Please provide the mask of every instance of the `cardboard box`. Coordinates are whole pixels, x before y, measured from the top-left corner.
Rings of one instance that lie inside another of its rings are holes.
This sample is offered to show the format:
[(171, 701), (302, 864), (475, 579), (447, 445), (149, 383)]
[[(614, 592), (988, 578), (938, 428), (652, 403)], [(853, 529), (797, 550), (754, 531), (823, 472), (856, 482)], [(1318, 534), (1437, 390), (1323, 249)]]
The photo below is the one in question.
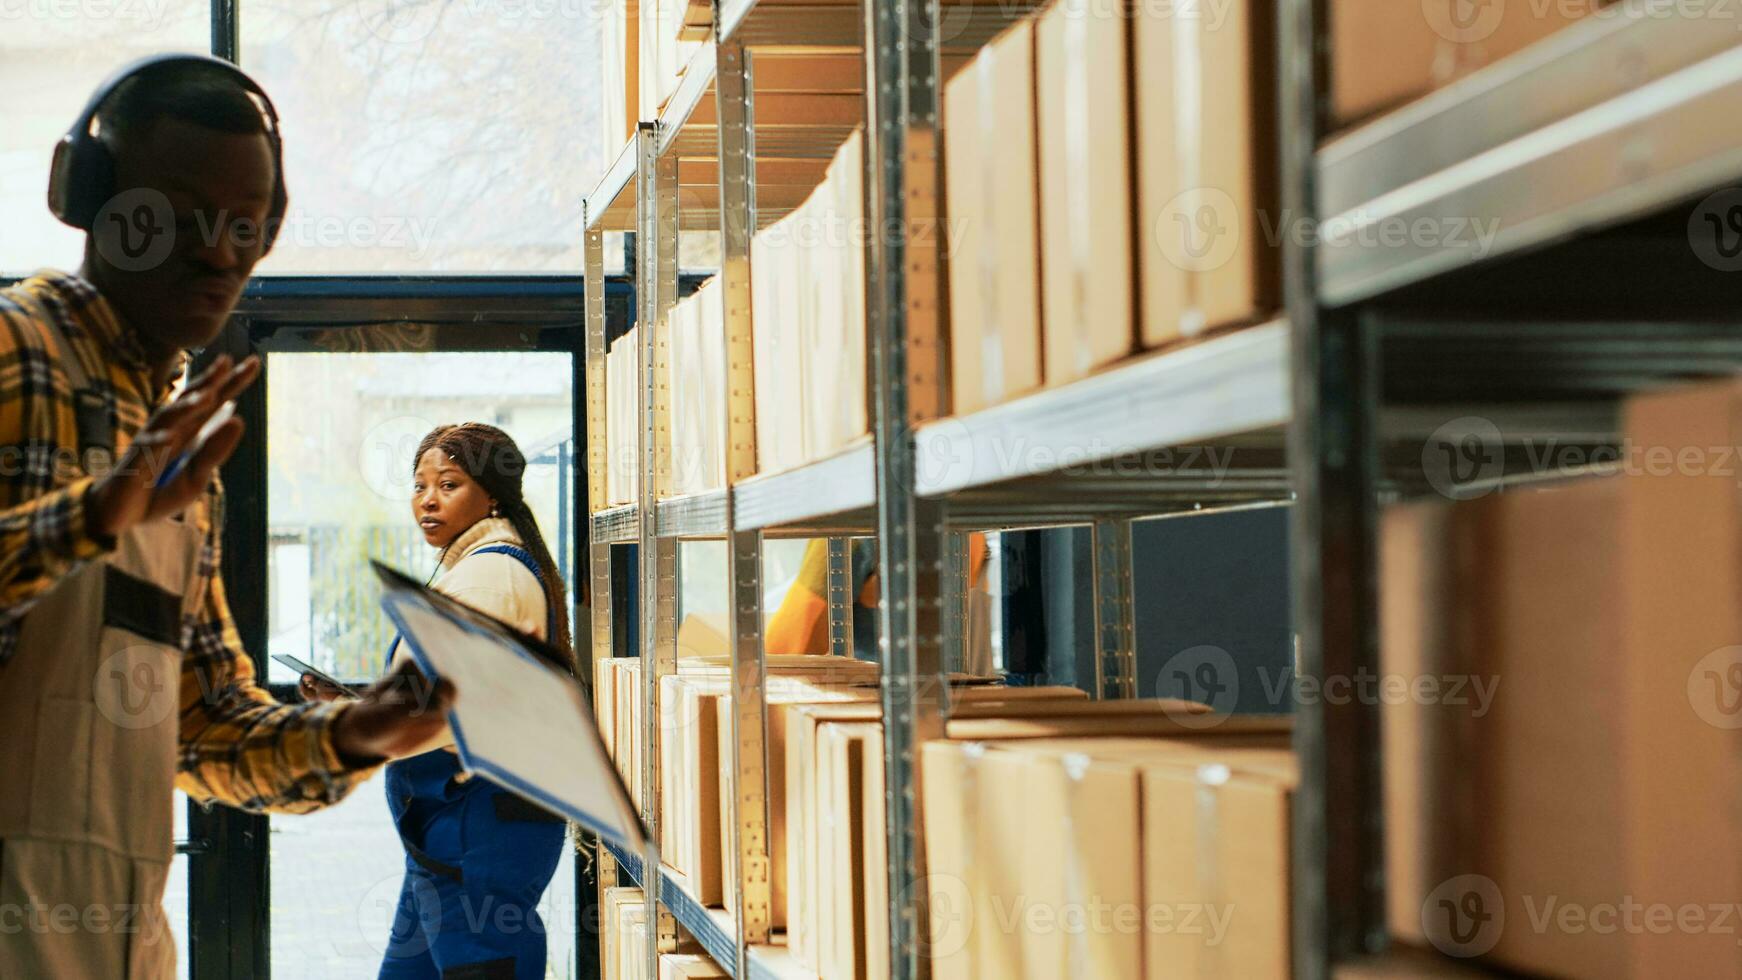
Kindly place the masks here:
[(822, 871), (829, 886), (822, 890), (823, 907), (819, 916), (819, 944), (822, 975), (843, 980), (864, 980), (868, 977), (865, 955), (865, 881), (866, 877), (864, 775), (864, 743), (880, 738), (880, 724), (823, 724), (818, 731), (818, 778), (819, 819), (824, 846)]
[(949, 241), (956, 243), (949, 255), (951, 386), (954, 413), (963, 415), (1038, 388), (1041, 382), (1041, 293), (1033, 24), (1021, 19), (983, 48), (967, 69), (946, 85), (944, 127)]
[(1272, 736), (1201, 735), (1168, 739), (1035, 740), (1011, 742), (927, 742), (922, 771), (935, 978), (1097, 976), (1286, 976), (1288, 972), (1288, 801), (1295, 779), (1287, 743)]
[[(865, 968), (871, 976), (882, 975), (887, 939), (887, 860), (884, 852), (883, 761), (880, 738), (870, 738), (880, 717), (880, 704), (870, 700), (852, 703), (796, 705), (786, 710), (786, 870), (790, 899), (787, 912), (788, 942), (794, 959), (816, 971), (824, 968), (823, 918), (835, 915), (831, 903), (842, 890), (837, 874), (827, 866), (829, 820), (820, 815), (825, 808), (819, 728), (831, 724), (845, 728), (860, 723), (874, 726), (863, 733), (871, 739), (860, 747), (864, 833), (862, 891), (852, 897), (864, 934)], [(1039, 739), (1080, 732), (1109, 734), (1156, 729), (1133, 724), (1146, 718), (1167, 722), (1169, 712), (1191, 711), (1184, 702), (1092, 702), (1075, 688), (1021, 688), (969, 687), (955, 692), (958, 700), (949, 730), (953, 739), (962, 726), (992, 738)], [(1246, 724), (1229, 720), (1227, 728), (1271, 739), (1286, 738), (1289, 728), (1286, 720)], [(1171, 735), (1203, 736), (1204, 731), (1172, 723), (1161, 729)]]
[(835, 454), (869, 431), (865, 319), (862, 136), (856, 131), (839, 147), (820, 182), (794, 211), (758, 233), (752, 243), (752, 297), (755, 340), (758, 451), (760, 472), (778, 472)]
[(667, 953), (660, 956), (660, 980), (706, 980), (706, 978), (723, 978), (728, 976), (705, 954), (685, 954)]
[(721, 288), (717, 279), (710, 279), (688, 298), (674, 306), (669, 315), (672, 340), (668, 361), (672, 424), (672, 476), (670, 490), (675, 496), (703, 493), (725, 487), (724, 415), (725, 409), (725, 343)]
[(639, 420), (639, 324), (610, 345), (607, 354), (607, 496), (612, 506), (637, 502), (640, 485)]
[(1142, 343), (1150, 348), (1212, 328), (1257, 321), (1280, 307), (1280, 213), (1275, 101), (1275, 6), (1260, 0), (1232, 0), (1200, 9), (1138, 4), (1133, 26), (1135, 95), (1138, 141), (1138, 235), (1141, 270)]
[(644, 917), (646, 904), (645, 894), (640, 888), (624, 886), (604, 889), (601, 905), (601, 932), (604, 942), (601, 959), (602, 980), (627, 980), (634, 973), (626, 971), (626, 940), (629, 917), (638, 912)]
[(1468, 0), (1424, 0), (1418, 3), (1397, 3), (1392, 0), (1328, 0), (1331, 61), (1329, 85), (1333, 122), (1345, 126), (1419, 97), (1447, 83), (1516, 52), (1560, 30), (1605, 3), (1485, 3), (1472, 5)]
[(863, 149), (861, 132), (855, 131), (836, 151), (823, 182), (801, 208), (811, 232), (811, 241), (800, 243), (798, 278), (809, 285), (810, 303), (805, 307), (802, 328), (806, 341), (801, 351), (805, 406), (805, 455), (808, 461), (830, 457), (870, 430), (867, 401), (863, 221)]
[(795, 212), (756, 235), (752, 242), (753, 359), (754, 363), (758, 470), (763, 473), (782, 472), (805, 463), (803, 430), (804, 408), (801, 385), (802, 345), (799, 292), (801, 283), (791, 271), (797, 260)]
[(1038, 17), (1036, 29), (1037, 129), (1039, 143), (1040, 223), (1045, 384), (1056, 385), (1083, 377), (1130, 354), (1136, 347), (1133, 225), (1134, 189), (1130, 145), (1129, 13), (1124, 0), (1061, 0)]
[[(1471, 682), (1464, 697), (1412, 698), (1381, 711), (1386, 798), (1389, 925), (1394, 934), (1418, 945), (1481, 955), (1486, 962), (1529, 973), (1616, 977), (1742, 977), (1735, 937), (1712, 928), (1712, 908), (1733, 904), (1742, 889), (1742, 844), (1734, 830), (1742, 777), (1737, 731), (1701, 715), (1717, 685), (1702, 687), (1704, 664), (1724, 662), (1742, 628), (1739, 512), (1734, 477), (1679, 469), (1675, 459), (1713, 460), (1711, 447), (1737, 446), (1738, 390), (1728, 383), (1637, 399), (1627, 408), (1626, 444), (1641, 448), (1642, 472), (1537, 491), (1519, 490), (1471, 501), (1394, 508), (1383, 517), (1382, 668), (1407, 679), (1475, 678), (1488, 686), (1487, 696)], [(1493, 915), (1481, 929), (1451, 917), (1472, 901)], [(1666, 926), (1701, 909), (1702, 928)]]
[(1644, 476), (1627, 478), (1624, 532), (1627, 669), (1620, 688), (1628, 693), (1626, 769), (1633, 781), (1626, 798), (1628, 893), (1645, 902), (1682, 911), (1691, 905), (1706, 908), (1708, 929), (1636, 935), (1631, 966), (1637, 977), (1742, 977), (1742, 952), (1737, 935), (1712, 925), (1711, 916), (1742, 895), (1742, 843), (1736, 831), (1742, 799), (1742, 679), (1742, 512), (1736, 465), (1742, 444), (1742, 385), (1725, 380), (1630, 400), (1625, 413), (1626, 444), (1645, 448)]

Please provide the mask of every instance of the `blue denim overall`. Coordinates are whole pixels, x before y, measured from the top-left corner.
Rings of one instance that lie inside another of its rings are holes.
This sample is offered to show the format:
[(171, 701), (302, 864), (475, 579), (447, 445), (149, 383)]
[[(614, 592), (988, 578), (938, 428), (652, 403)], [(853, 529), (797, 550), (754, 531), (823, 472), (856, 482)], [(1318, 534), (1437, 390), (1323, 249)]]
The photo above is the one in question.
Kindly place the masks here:
[[(389, 764), (385, 778), (389, 807), (406, 853), (405, 877), (379, 979), (384, 980), (541, 980), (546, 976), (546, 931), (536, 906), (555, 871), (564, 845), (566, 824), (561, 818), (484, 779), (457, 780), (461, 771), (456, 753), (438, 749)], [(538, 575), (537, 564), (528, 552), (512, 545), (492, 545), (473, 552), (510, 554)]]

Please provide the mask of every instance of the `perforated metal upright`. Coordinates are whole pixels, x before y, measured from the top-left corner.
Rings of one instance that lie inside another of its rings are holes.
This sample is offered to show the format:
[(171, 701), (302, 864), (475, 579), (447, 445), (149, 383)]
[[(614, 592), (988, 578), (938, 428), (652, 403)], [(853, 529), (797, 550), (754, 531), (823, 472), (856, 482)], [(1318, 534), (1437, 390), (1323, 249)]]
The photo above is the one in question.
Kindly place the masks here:
[(716, 99), (718, 123), (723, 315), (726, 338), (726, 424), (727, 469), (726, 518), (729, 591), (728, 620), (733, 678), (732, 723), (732, 843), (737, 879), (733, 912), (737, 931), (736, 976), (748, 977), (750, 945), (768, 942), (772, 923), (772, 872), (770, 855), (765, 651), (762, 642), (761, 532), (738, 529), (735, 485), (756, 473), (755, 417), (750, 248), (756, 225), (753, 65), (743, 44), (716, 36)]
[(675, 606), (676, 542), (657, 534), (657, 503), (669, 488), (671, 471), (668, 313), (676, 301), (678, 216), (676, 160), (660, 157), (658, 124), (642, 124), (637, 130), (637, 302), (640, 358), (638, 544), (642, 654), (642, 816), (650, 832), (649, 848), (643, 859), (643, 881), (653, 939), (647, 952), (649, 976), (657, 976), (659, 952), (676, 948), (676, 923), (659, 903), (664, 882), (659, 872), (662, 835), (659, 774), (661, 724), (658, 696), (663, 679), (675, 671)]
[(873, 233), (867, 255), (867, 332), (871, 342), (877, 512), (881, 591), (883, 736), (890, 910), (890, 976), (904, 980), (929, 974), (923, 947), (926, 920), (924, 837), (920, 832), (919, 745), (942, 734), (948, 708), (942, 649), (941, 585), (944, 503), (916, 494), (915, 423), (941, 414), (944, 404), (940, 327), (940, 260), (935, 243), (940, 211), (938, 3), (934, 0), (865, 0), (866, 85), (866, 216)]

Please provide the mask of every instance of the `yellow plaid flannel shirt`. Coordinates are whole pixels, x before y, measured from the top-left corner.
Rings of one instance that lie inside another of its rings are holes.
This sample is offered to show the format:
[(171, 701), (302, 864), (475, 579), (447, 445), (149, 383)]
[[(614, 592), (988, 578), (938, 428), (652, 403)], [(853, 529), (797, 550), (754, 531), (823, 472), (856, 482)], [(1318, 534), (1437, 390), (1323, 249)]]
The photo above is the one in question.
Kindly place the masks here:
[[(75, 276), (49, 271), (0, 291), (0, 592), (0, 667), (16, 653), (22, 617), (59, 581), (113, 546), (92, 536), (85, 524), (86, 496), (93, 483), (80, 463), (74, 393), (44, 321), (56, 323), (112, 414), (118, 457), (170, 392), (168, 385), (154, 390), (143, 349), (92, 285)], [(307, 812), (341, 800), (374, 769), (349, 770), (337, 756), (332, 739), (333, 725), (347, 704), (279, 704), (258, 685), (252, 659), (243, 651), (219, 572), (224, 491), (216, 479), (192, 515), (205, 534), (197, 572), (209, 582), (202, 611), (183, 620), (177, 785), (192, 797), (258, 811)]]

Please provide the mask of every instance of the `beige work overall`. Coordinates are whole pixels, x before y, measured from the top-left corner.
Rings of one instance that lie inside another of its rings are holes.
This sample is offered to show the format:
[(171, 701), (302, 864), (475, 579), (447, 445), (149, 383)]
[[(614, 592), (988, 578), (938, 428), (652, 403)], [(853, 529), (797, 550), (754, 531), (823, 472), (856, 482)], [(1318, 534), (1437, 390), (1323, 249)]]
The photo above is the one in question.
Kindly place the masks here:
[[(173, 794), (182, 685), (181, 662), (186, 617), (203, 601), (197, 566), (203, 536), (197, 525), (183, 516), (141, 524), (120, 538), (116, 552), (65, 577), (25, 615), (15, 658), (0, 668), (0, 873), (0, 978), (129, 978), (153, 980), (175, 977), (176, 952), (161, 902), (173, 853)], [(89, 471), (115, 457), (114, 432), (87, 432), (86, 413), (80, 413), (80, 465)], [(89, 384), (64, 340), (52, 325), (71, 384), (84, 391)]]

